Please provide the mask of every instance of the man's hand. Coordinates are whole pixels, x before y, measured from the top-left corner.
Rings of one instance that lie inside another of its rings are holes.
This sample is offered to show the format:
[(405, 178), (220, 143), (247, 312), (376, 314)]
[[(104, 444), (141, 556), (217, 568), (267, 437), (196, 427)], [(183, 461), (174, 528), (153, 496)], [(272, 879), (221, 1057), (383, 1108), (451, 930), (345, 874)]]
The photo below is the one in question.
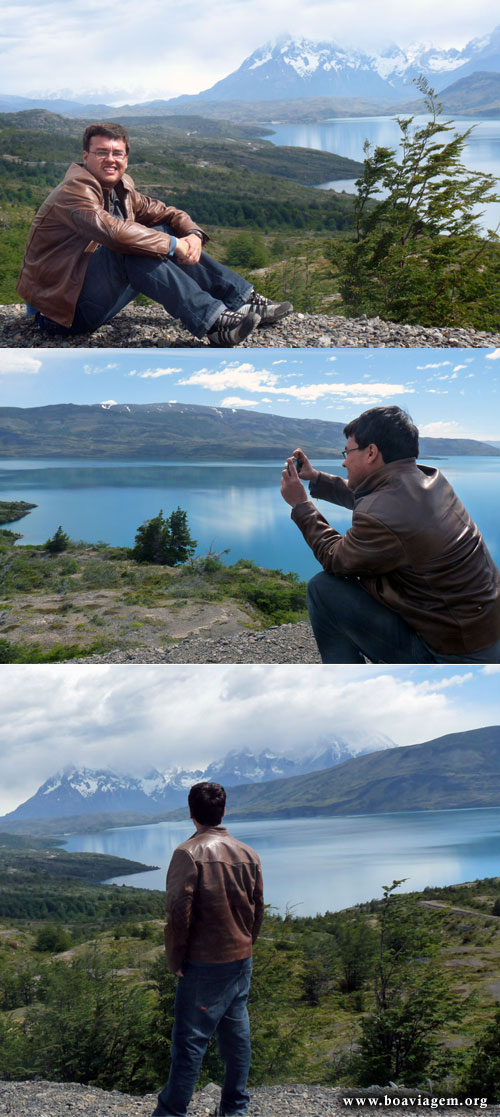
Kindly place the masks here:
[(181, 977), (181, 979), (184, 975), (182, 970), (177, 970), (176, 972), (176, 976)]
[(287, 465), (282, 473), (281, 494), (284, 500), (292, 507), (308, 500), (308, 496), (304, 487), (297, 473), (292, 457), (287, 459)]
[(301, 480), (313, 481), (315, 483), (319, 475), (319, 471), (314, 468), (305, 454), (299, 447), (293, 453), (293, 457), (297, 459), (299, 468), (298, 471)]
[(202, 250), (202, 241), (196, 234), (190, 234), (186, 237), (178, 238), (176, 247), (173, 254), (180, 259), (184, 264), (193, 265), (198, 263), (200, 259)]

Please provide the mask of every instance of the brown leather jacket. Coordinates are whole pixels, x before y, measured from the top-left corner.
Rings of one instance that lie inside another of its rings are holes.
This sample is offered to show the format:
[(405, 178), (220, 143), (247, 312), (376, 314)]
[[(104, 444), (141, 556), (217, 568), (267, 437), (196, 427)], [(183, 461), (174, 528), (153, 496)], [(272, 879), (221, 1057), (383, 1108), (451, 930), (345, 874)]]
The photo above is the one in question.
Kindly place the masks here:
[(183, 960), (208, 963), (232, 962), (250, 957), (262, 923), (264, 909), (261, 864), (255, 851), (229, 834), (223, 826), (201, 828), (175, 850), (167, 873), (165, 945), (169, 967), (174, 973), (181, 969)]
[(29, 234), (17, 287), (19, 294), (48, 317), (65, 326), (71, 326), (77, 301), (81, 291), (90, 257), (100, 244), (118, 252), (157, 257), (167, 257), (171, 247), (170, 236), (153, 227), (161, 222), (171, 225), (176, 235), (184, 236), (197, 227), (187, 213), (141, 194), (135, 190), (133, 181), (126, 173), (114, 188), (126, 214), (126, 220), (111, 216), (108, 210), (108, 195), (99, 182), (83, 165), (72, 163), (62, 183), (53, 190), (36, 214)]
[(311, 501), (301, 503), (292, 510), (292, 516), (326, 572), (341, 576), (355, 576), (375, 599), (402, 615), (407, 622), (438, 655), (459, 655), (481, 651), (493, 645), (500, 638), (500, 576), (477, 527), (444, 476), (435, 468), (417, 465), (413, 458), (388, 463), (351, 491), (342, 478), (321, 473), (317, 484), (310, 487), (311, 494), (353, 510), (352, 527), (343, 536), (330, 525)]

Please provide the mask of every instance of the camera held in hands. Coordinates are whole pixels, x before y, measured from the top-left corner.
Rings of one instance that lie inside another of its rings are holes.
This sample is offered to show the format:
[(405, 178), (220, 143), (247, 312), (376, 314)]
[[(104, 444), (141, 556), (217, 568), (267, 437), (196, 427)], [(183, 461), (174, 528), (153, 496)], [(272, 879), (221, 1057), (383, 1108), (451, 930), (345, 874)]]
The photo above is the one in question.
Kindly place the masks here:
[[(303, 463), (300, 459), (294, 456), (292, 460), (298, 475), (300, 475), (300, 471), (302, 467)], [(284, 465), (290, 475), (290, 468), (287, 460)]]

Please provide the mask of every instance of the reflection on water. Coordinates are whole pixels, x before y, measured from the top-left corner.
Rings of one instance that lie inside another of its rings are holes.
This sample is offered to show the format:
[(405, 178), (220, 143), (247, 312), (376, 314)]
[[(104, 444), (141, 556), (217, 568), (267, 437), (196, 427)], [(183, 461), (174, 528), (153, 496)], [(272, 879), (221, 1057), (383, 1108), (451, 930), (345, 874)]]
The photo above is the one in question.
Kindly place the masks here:
[[(415, 812), (309, 819), (231, 822), (228, 827), (237, 837), (255, 847), (262, 859), (267, 902), (282, 912), (293, 905), (298, 915), (339, 909), (380, 896), (384, 885), (395, 879), (407, 878), (406, 890), (411, 890), (497, 875), (500, 851), (500, 808)], [(174, 848), (192, 834), (192, 824), (188, 820), (184, 823), (165, 823), (68, 837), (68, 850), (111, 854), (160, 866), (157, 870), (125, 877), (113, 878), (114, 882), (159, 889), (164, 889), (166, 870)]]
[[(23, 535), (22, 543), (43, 544), (61, 524), (71, 538), (131, 547), (139, 524), (163, 510), (166, 515), (180, 505), (187, 513), (192, 537), (198, 541), (198, 553), (204, 554), (210, 547), (219, 552), (229, 548), (228, 562), (246, 557), (267, 568), (296, 571), (304, 579), (318, 572), (317, 562), (295, 526), (279, 493), (282, 463), (198, 463), (66, 461), (0, 460), (0, 499), (23, 499), (38, 506), (26, 517), (12, 526)], [(497, 514), (497, 497), (500, 474), (500, 457), (496, 458), (454, 458), (432, 463), (440, 466), (482, 530), (493, 556), (500, 561), (500, 527)], [(321, 510), (343, 534), (351, 524), (350, 511), (320, 502)], [(314, 462), (331, 473), (343, 475), (340, 460)]]

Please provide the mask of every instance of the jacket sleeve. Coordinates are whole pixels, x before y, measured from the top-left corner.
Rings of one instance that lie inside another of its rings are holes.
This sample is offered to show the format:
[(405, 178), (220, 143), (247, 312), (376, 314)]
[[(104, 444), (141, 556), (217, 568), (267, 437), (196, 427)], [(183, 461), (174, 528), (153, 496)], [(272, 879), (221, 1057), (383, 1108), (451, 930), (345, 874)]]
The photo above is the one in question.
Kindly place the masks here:
[(384, 523), (371, 515), (354, 512), (351, 528), (343, 535), (333, 528), (312, 502), (308, 501), (296, 506), (292, 511), (292, 518), (302, 532), (307, 542), (325, 571), (342, 576), (352, 576), (373, 575), (387, 573), (405, 564), (405, 554), (404, 549), (397, 535)]
[(312, 496), (347, 508), (354, 508), (354, 496), (343, 477), (328, 474), (321, 472), (317, 481), (315, 484), (311, 482), (309, 489)]
[(169, 968), (174, 974), (179, 970), (186, 955), (192, 916), (193, 902), (198, 880), (196, 863), (187, 851), (178, 848), (174, 853), (167, 873), (166, 892), (166, 909), (165, 946)]
[(91, 244), (96, 242), (118, 252), (157, 257), (167, 257), (171, 247), (171, 239), (168, 234), (154, 228), (150, 228), (136, 220), (115, 218), (104, 208), (99, 186), (96, 179), (95, 186), (87, 180), (90, 176), (86, 175), (85, 179), (76, 177), (66, 183), (54, 202), (51, 218), (56, 227), (62, 223), (84, 238)]
[(203, 243), (208, 242), (209, 237), (192, 219), (189, 214), (173, 206), (168, 206), (161, 201), (142, 194), (134, 189), (132, 199), (136, 222), (148, 227), (154, 226), (160, 223), (165, 223), (171, 225), (176, 235), (182, 237), (195, 230), (202, 234)]

